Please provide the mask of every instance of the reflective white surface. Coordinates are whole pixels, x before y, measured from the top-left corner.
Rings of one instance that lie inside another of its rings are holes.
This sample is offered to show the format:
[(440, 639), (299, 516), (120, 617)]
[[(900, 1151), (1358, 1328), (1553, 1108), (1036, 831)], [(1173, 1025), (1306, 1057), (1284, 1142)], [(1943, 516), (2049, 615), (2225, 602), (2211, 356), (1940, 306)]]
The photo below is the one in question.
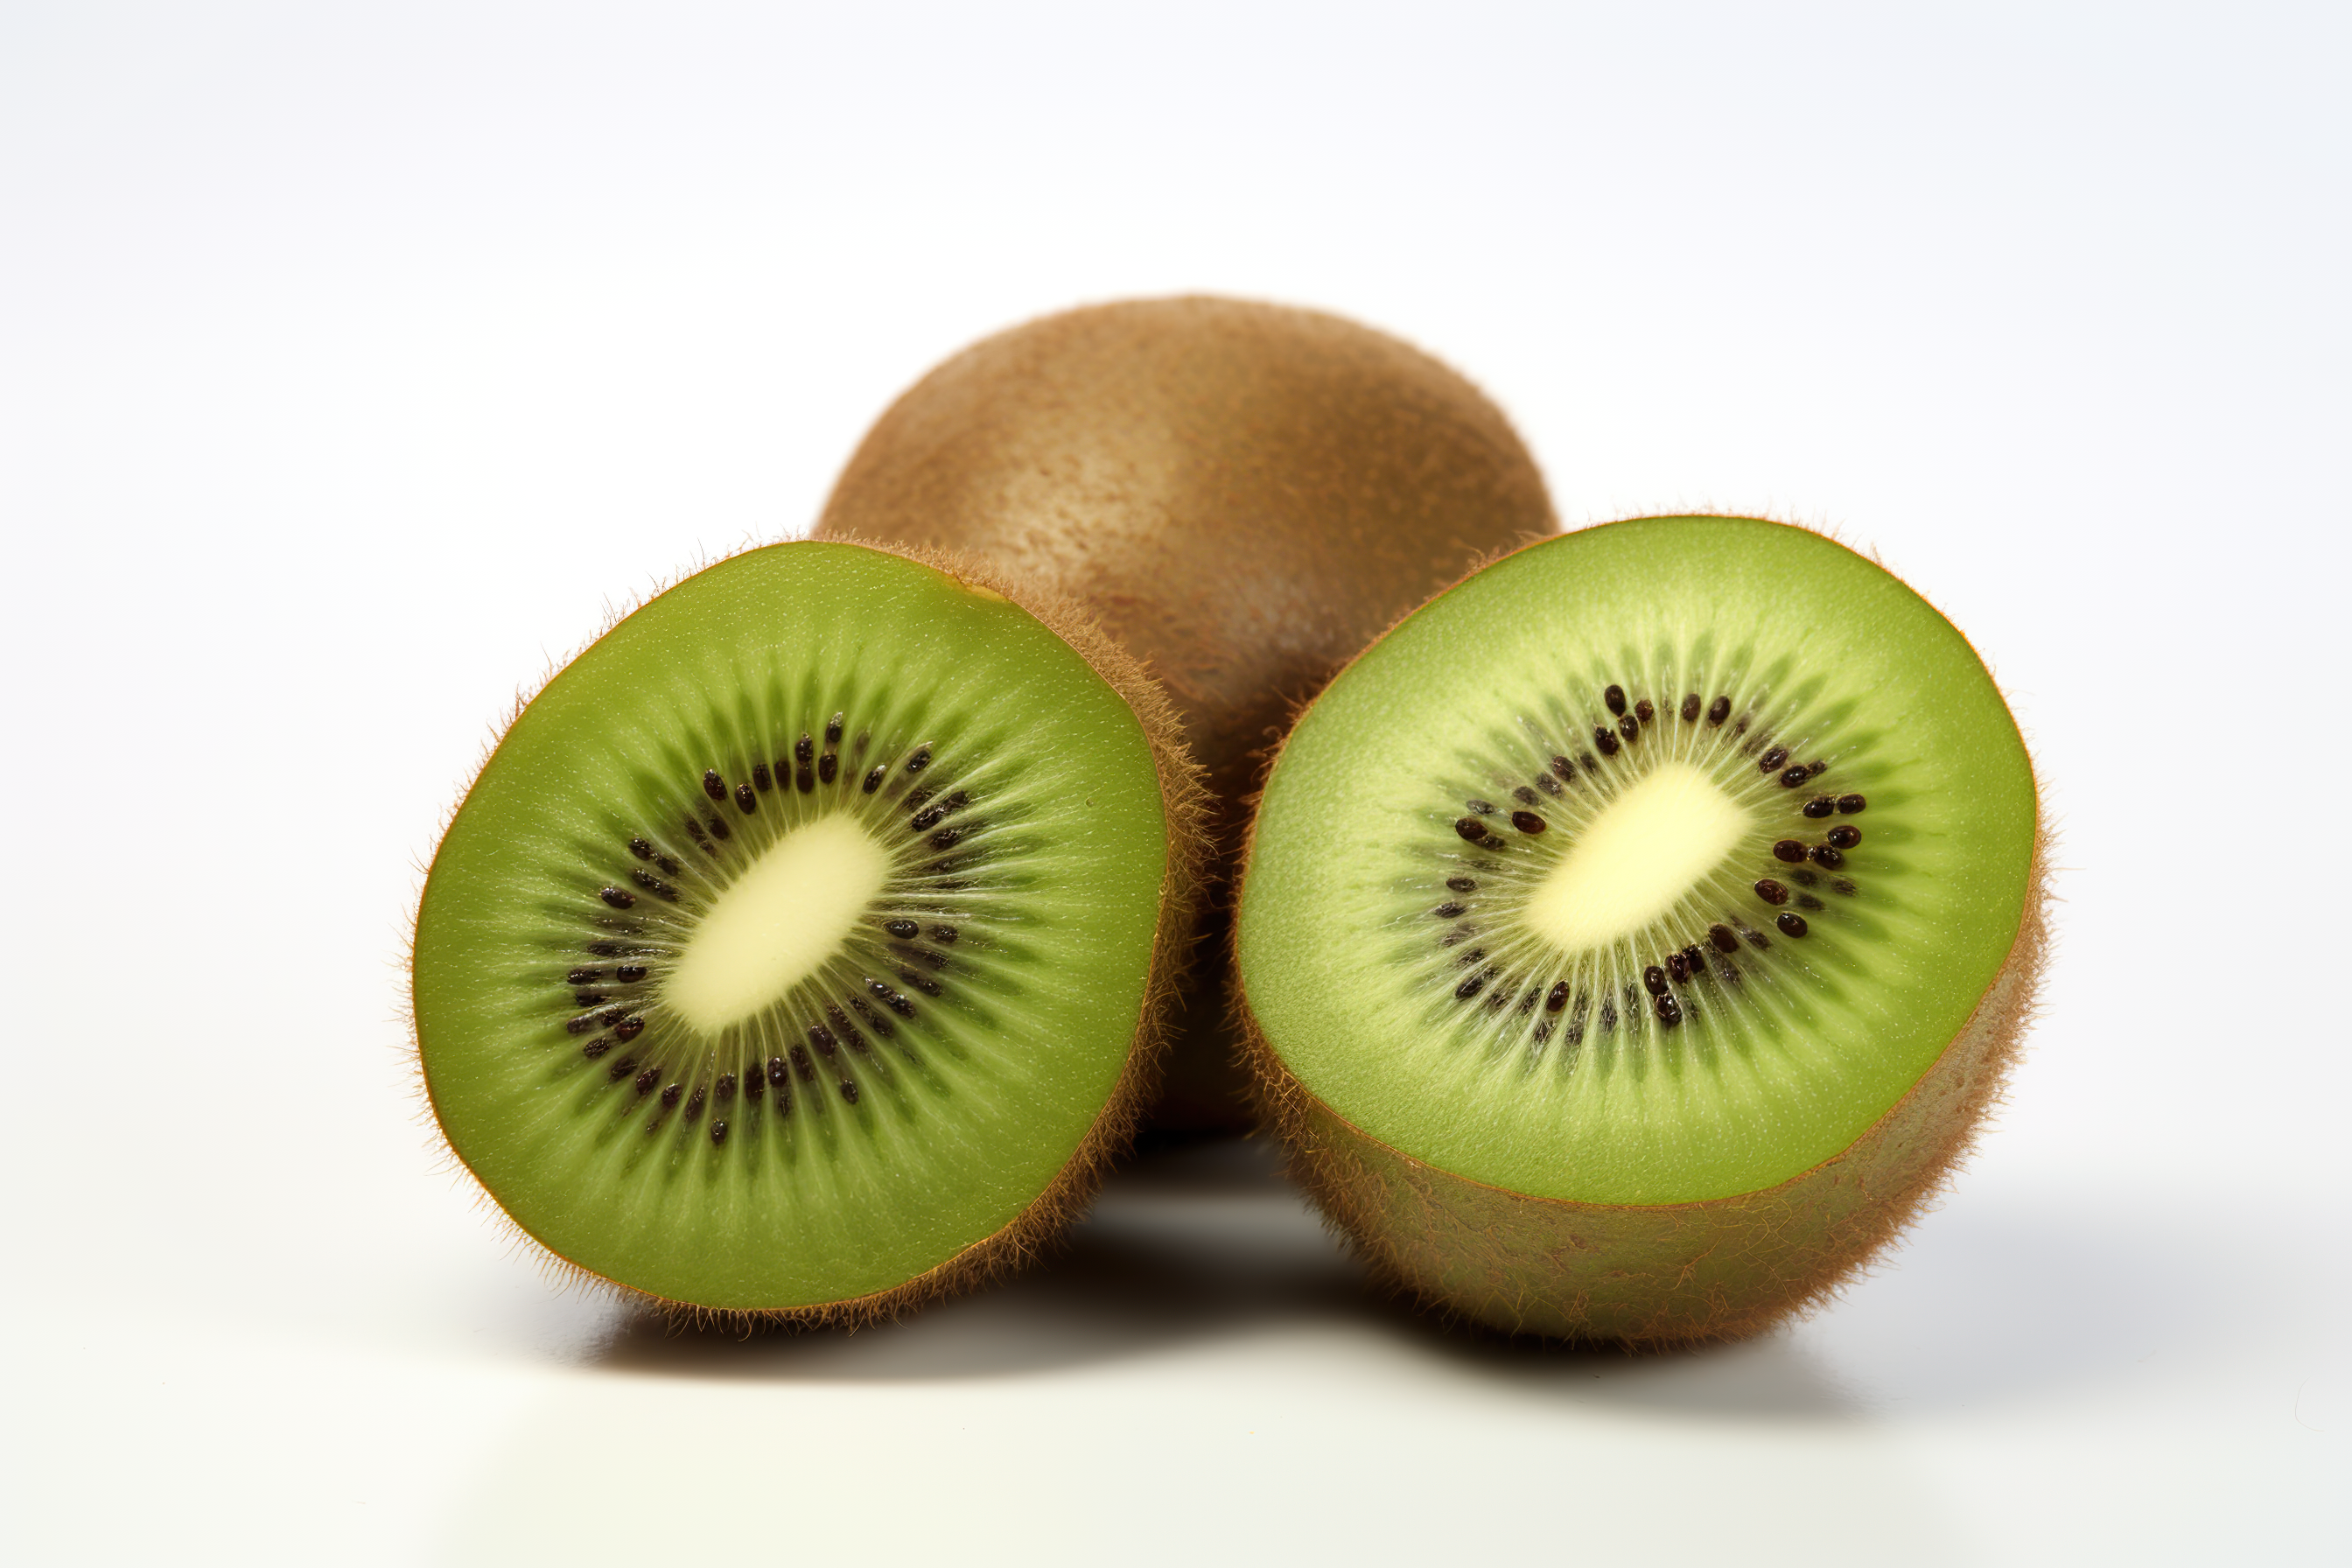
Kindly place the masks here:
[[(719, 11), (16, 8), (0, 15), (0, 531), (5, 538), (7, 1118), (0, 1551), (11, 1563), (857, 1561), (2318, 1562), (2347, 1555), (2347, 1030), (2340, 1011), (2348, 315), (2347, 26), (2322, 9), (1835, 11), (1468, 9)], [(1377, 1302), (1252, 1145), (1163, 1152), (1113, 1185), (1063, 1260), (1008, 1289), (856, 1336), (683, 1336), (549, 1287), (437, 1163), (404, 1063), (399, 958), (416, 866), (495, 718), (614, 602), (709, 554), (804, 526), (864, 425), (925, 366), (979, 333), (1077, 300), (1198, 287), (1323, 304), (1407, 335), (1465, 369), (1520, 423), (1571, 522), (1695, 505), (1773, 512), (1878, 547), (1987, 653), (2033, 741), (2062, 838), (2061, 947), (2046, 1014), (2005, 1114), (1945, 1206), (1832, 1310), (1751, 1344), (1635, 1361), (1445, 1337)]]

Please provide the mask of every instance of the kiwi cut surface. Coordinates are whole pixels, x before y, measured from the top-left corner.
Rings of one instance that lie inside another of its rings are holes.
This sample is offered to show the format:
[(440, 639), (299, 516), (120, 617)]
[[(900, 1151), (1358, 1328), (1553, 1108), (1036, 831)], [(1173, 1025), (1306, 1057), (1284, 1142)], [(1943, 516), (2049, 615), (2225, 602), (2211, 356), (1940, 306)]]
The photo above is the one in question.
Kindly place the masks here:
[[(1299, 703), (1392, 622), (1487, 555), (1558, 529), (1540, 473), (1502, 413), (1459, 374), (1395, 338), (1327, 313), (1236, 300), (1198, 297), (1122, 301), (1046, 317), (983, 341), (936, 367), (880, 417), (845, 468), (814, 533), (971, 550), (1087, 603), (1166, 685), (1213, 793), (1214, 885), (1226, 885), (1265, 752)], [(1236, 1126), (1246, 1121), (1245, 1096), (1222, 1011), (1224, 896), (1215, 893), (1192, 1006), (1155, 1121), (1171, 1127)]]
[(1353, 663), (1305, 713), (1270, 772), (1242, 890), (1235, 947), (1255, 1067), (1307, 1183), (1378, 1265), (1430, 1302), (1502, 1329), (1643, 1342), (1749, 1332), (1827, 1291), (1896, 1229), (1963, 1148), (2026, 1016), (2042, 952), (2038, 799), (2015, 723), (1974, 650), (1937, 612), (1880, 566), (1808, 531), (1741, 518), (1669, 518), (1610, 524), (1528, 547), (1479, 572), (1412, 615)]
[(754, 550), (698, 573), (628, 616), (551, 679), (515, 720), (465, 796), (433, 860), (415, 926), (413, 1004), (424, 1083), (448, 1144), (515, 1224), (567, 1265), (647, 1297), (711, 1311), (850, 1320), (891, 1310), (984, 1274), (1033, 1248), (1082, 1202), (1143, 1092), (1196, 886), (1198, 788), (1157, 689), (1081, 613), (974, 563), (800, 542)]

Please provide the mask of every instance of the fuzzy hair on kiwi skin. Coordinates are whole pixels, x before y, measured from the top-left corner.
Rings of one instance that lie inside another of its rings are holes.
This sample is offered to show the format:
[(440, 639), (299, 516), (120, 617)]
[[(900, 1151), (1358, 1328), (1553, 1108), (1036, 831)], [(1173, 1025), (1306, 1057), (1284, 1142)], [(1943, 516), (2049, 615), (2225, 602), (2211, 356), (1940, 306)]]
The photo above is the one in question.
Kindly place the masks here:
[[(1239, 961), (1239, 924), (1229, 940), (1230, 1016), (1258, 1114), (1284, 1144), (1286, 1169), (1381, 1288), (1453, 1328), (1615, 1346), (1634, 1352), (1746, 1339), (1825, 1307), (1936, 1203), (1971, 1154), (2041, 1010), (2039, 992), (2050, 959), (2050, 830), (2034, 775), (2037, 826), (2020, 927), (2000, 969), (1929, 1070), (1848, 1148), (1771, 1188), (1722, 1199), (1660, 1205), (1602, 1205), (1516, 1194), (1441, 1170), (1371, 1137), (1326, 1105), (1283, 1063), (1251, 1010)], [(1311, 699), (1261, 763), (1237, 886), (1245, 885), (1265, 786)], [(1698, 1279), (1708, 1260), (1729, 1247), (1764, 1278), (1730, 1292)], [(1507, 549), (1480, 563), (1466, 577), (1516, 552)]]
[[(1111, 636), (1087, 605), (967, 552), (835, 535), (826, 542), (854, 545), (925, 564), (971, 589), (1011, 602), (1059, 637), (1129, 706), (1150, 745), (1168, 826), (1168, 864), (1160, 896), (1149, 980), (1124, 1068), (1103, 1109), (1066, 1163), (1042, 1193), (1007, 1224), (919, 1276), (880, 1292), (803, 1308), (740, 1310), (713, 1309), (661, 1297), (588, 1269), (550, 1248), (496, 1202), (443, 1134), (425, 1074), (413, 998), (404, 997), (407, 1063), (420, 1110), (445, 1168), (466, 1183), (509, 1241), (531, 1256), (555, 1282), (651, 1310), (679, 1328), (748, 1333), (761, 1327), (849, 1329), (898, 1319), (930, 1302), (991, 1284), (1052, 1253), (1089, 1204), (1114, 1162), (1129, 1148), (1156, 1088), (1192, 943), (1208, 859), (1206, 827), (1209, 800), (1201, 768), (1191, 758), (1173, 704), (1141, 663)], [(603, 626), (566, 659), (551, 663), (540, 687), (610, 634), (644, 603), (732, 554), (701, 563), (608, 614)], [(465, 788), (441, 822), (438, 845), (507, 733), (537, 693), (522, 690)], [(404, 966), (412, 974), (422, 883), (411, 911)]]

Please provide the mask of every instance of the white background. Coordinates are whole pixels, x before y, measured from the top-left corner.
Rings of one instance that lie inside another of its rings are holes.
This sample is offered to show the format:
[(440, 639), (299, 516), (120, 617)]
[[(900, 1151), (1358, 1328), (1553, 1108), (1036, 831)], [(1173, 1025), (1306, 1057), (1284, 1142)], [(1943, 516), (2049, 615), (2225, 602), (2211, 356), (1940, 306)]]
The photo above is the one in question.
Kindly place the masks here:
[[(0, 528), (5, 528), (6, 1068), (0, 1548), (11, 1562), (2319, 1562), (2352, 1551), (2345, 1142), (2345, 614), (2352, 41), (2341, 6), (50, 6), (0, 5)], [(2059, 968), (2012, 1102), (1950, 1200), (1888, 1265), (1815, 1321), (1744, 1346), (1640, 1361), (1465, 1345), (1381, 1307), (1250, 1149), (1167, 1162), (1114, 1186), (1067, 1261), (1012, 1289), (854, 1338), (680, 1338), (547, 1285), (437, 1162), (404, 1066), (399, 959), (419, 860), (501, 710), (620, 598), (704, 556), (805, 527), (865, 424), (928, 365), (981, 333), (1076, 301), (1197, 289), (1323, 305), (1408, 336), (1479, 380), (1519, 422), (1571, 523), (1694, 505), (1770, 512), (1875, 546), (1977, 640), (2032, 738), (2063, 844)]]

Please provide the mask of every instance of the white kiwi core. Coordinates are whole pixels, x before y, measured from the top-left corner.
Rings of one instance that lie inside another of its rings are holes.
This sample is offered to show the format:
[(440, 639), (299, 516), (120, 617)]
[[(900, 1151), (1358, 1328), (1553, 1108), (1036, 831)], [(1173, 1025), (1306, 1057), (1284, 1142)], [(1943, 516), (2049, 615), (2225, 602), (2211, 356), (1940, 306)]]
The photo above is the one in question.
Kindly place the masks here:
[(837, 952), (860, 914), (884, 888), (889, 864), (886, 850), (867, 830), (848, 816), (826, 815), (778, 838), (710, 905), (663, 985), (662, 998), (686, 1024), (707, 1034), (715, 1033), (770, 1005)]
[(1731, 852), (1751, 827), (1750, 815), (1702, 771), (1685, 762), (1665, 762), (1626, 790), (1587, 824), (1568, 851), (1538, 886), (1522, 912), (1528, 927), (1570, 953), (1597, 949), (1640, 930), (1664, 914)]

